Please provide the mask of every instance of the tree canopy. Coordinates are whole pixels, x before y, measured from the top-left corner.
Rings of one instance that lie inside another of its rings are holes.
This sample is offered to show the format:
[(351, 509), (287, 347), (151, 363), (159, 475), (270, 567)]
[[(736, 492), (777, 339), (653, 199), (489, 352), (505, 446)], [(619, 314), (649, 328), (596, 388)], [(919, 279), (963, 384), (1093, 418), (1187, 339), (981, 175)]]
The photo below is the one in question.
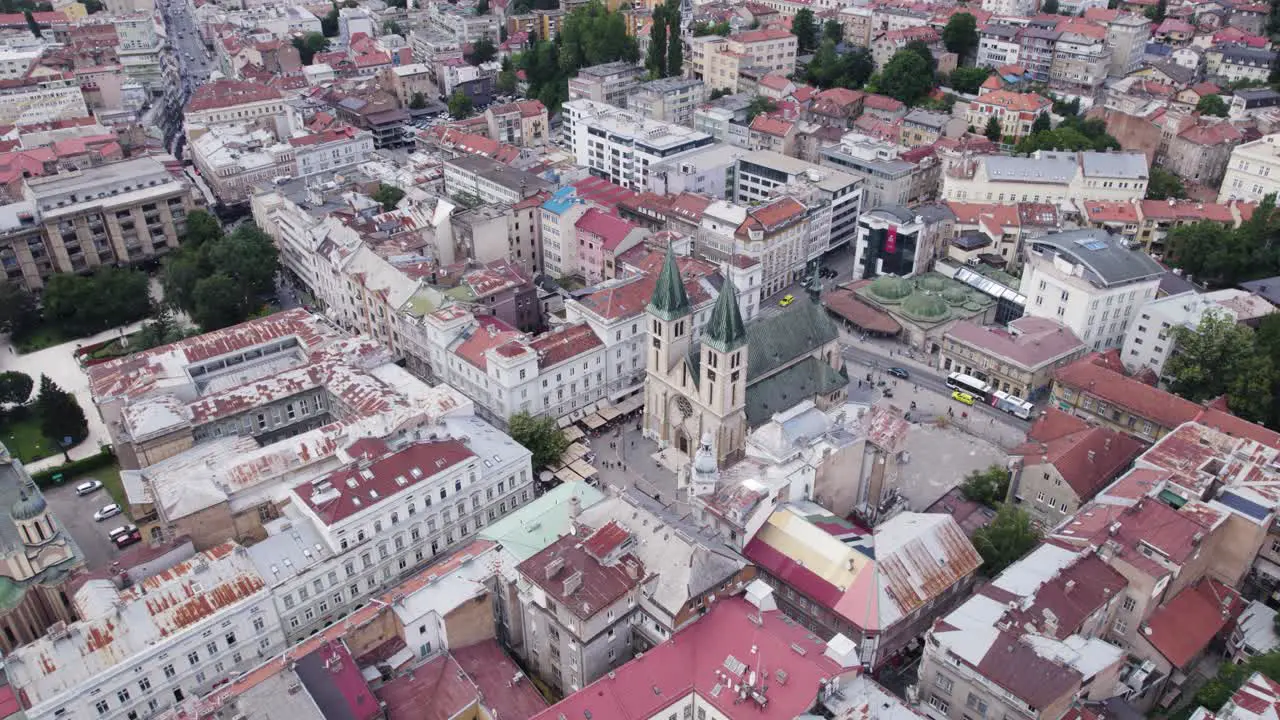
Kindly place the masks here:
[(531, 451), (532, 455), (532, 463), (535, 473), (540, 470), (557, 462), (568, 446), (569, 442), (562, 430), (558, 427), (554, 418), (549, 416), (532, 416), (524, 411), (512, 416), (509, 423), (509, 433), (513, 440)]
[(1244, 281), (1280, 275), (1280, 230), (1274, 210), (1275, 195), (1268, 195), (1259, 204), (1248, 221), (1235, 229), (1228, 229), (1215, 222), (1202, 222), (1180, 226), (1170, 231), (1166, 243), (1166, 260), (1203, 283), (1215, 288), (1234, 287)]
[(885, 66), (876, 83), (876, 87), (879, 92), (894, 98), (908, 105), (915, 105), (933, 89), (933, 76), (928, 63), (922, 55), (909, 49), (905, 49), (896, 53)]
[(1228, 104), (1218, 95), (1214, 94), (1202, 97), (1198, 102), (1196, 108), (1201, 114), (1222, 117), (1227, 117), (1229, 112)]
[[(640, 59), (635, 39), (627, 35), (626, 22), (621, 13), (607, 11), (598, 0), (594, 0), (587, 5), (576, 8), (566, 16), (555, 39), (538, 41), (515, 58), (513, 64), (515, 70), (525, 70), (528, 86), (527, 98), (540, 100), (554, 115), (567, 98), (567, 82), (581, 67), (621, 60), (634, 63)], [(509, 81), (514, 87), (514, 75)], [(666, 52), (662, 60), (665, 67)]]
[(391, 185), (384, 183), (380, 183), (378, 188), (371, 198), (380, 204), (384, 211), (390, 211), (394, 209), (405, 195), (405, 191), (395, 185)]
[(456, 119), (463, 119), (468, 117), (473, 113), (474, 104), (470, 96), (457, 89), (448, 100), (448, 108), (450, 116)]
[(989, 118), (983, 133), (988, 139), (998, 143), (1002, 137), (1002, 129), (999, 121), (994, 115)]
[(484, 36), (472, 44), (471, 51), (465, 58), (470, 65), (477, 66), (493, 61), (497, 54), (497, 48), (495, 44), (488, 36)]
[(666, 20), (668, 5), (664, 3), (654, 8), (650, 28), (650, 41), (645, 64), (651, 75), (655, 78), (663, 78), (667, 76), (666, 66), (667, 58), (667, 36), (668, 24)]
[(206, 331), (241, 322), (258, 308), (260, 299), (274, 290), (274, 280), (278, 267), (278, 251), (271, 239), (254, 224), (245, 222), (229, 235), (222, 234), (220, 226), (215, 234), (201, 233), (199, 242), (190, 232), (179, 250), (166, 257), (162, 265), (162, 280), (167, 301), (187, 312), (192, 319)]
[(1008, 491), (1010, 480), (1010, 474), (1008, 469), (998, 464), (994, 464), (983, 470), (976, 470), (971, 472), (965, 477), (960, 486), (963, 496), (967, 499), (993, 508), (1005, 501)]
[(955, 91), (968, 94), (977, 94), (981, 87), (982, 83), (986, 81), (992, 71), (988, 68), (972, 67), (959, 67), (950, 74), (948, 81), (949, 86)]
[(960, 12), (952, 15), (943, 31), (942, 38), (947, 51), (954, 53), (963, 61), (972, 58), (979, 44), (979, 38), (976, 26), (976, 19), (972, 14), (965, 12)]
[(46, 375), (41, 375), (39, 394), (36, 401), (36, 408), (41, 424), (41, 432), (45, 437), (61, 446), (68, 463), (70, 459), (68, 452), (69, 448), (84, 440), (88, 434), (88, 424), (83, 410), (73, 395), (62, 389)]
[(843, 27), (838, 20), (830, 19), (823, 24), (823, 40), (829, 40), (838, 45), (843, 41)]
[(33, 379), (24, 373), (16, 371), (0, 372), (0, 404), (21, 404), (27, 402), (31, 395), (34, 385)]
[(1178, 326), (1170, 329), (1168, 340), (1176, 349), (1164, 366), (1164, 374), (1170, 391), (1193, 402), (1202, 403), (1225, 395), (1230, 408), (1236, 414), (1256, 422), (1265, 420), (1270, 410), (1271, 382), (1274, 372), (1270, 357), (1259, 350), (1254, 340), (1254, 331), (1248, 326), (1237, 324), (1232, 316), (1220, 312), (1208, 311), (1195, 328)]
[(1019, 142), (1015, 148), (1016, 153), (1030, 153), (1040, 150), (1066, 150), (1070, 151), (1091, 150), (1103, 151), (1111, 149), (1121, 149), (1118, 141), (1106, 132), (1106, 122), (1096, 118), (1084, 120), (1077, 116), (1068, 116), (1057, 128), (1035, 132)]
[(697, 21), (691, 27), (691, 31), (694, 37), (700, 37), (712, 35), (727, 36), (733, 31), (728, 21), (723, 21), (713, 24), (706, 21)]
[(1163, 200), (1173, 198), (1185, 198), (1186, 194), (1184, 184), (1180, 177), (1173, 173), (1158, 167), (1151, 167), (1149, 173), (1149, 178), (1146, 199)]
[(824, 39), (806, 69), (806, 78), (808, 82), (823, 89), (838, 87), (857, 89), (863, 87), (874, 72), (874, 62), (868, 48), (858, 47), (847, 48), (844, 53), (837, 53), (836, 44), (829, 39)]
[(88, 335), (144, 318), (151, 312), (148, 277), (140, 270), (101, 266), (91, 275), (86, 276), (69, 273), (54, 274), (47, 283), (43, 295), (44, 318), (77, 335)]
[(818, 31), (815, 21), (813, 12), (807, 8), (801, 8), (792, 19), (791, 32), (797, 37), (797, 54), (806, 54), (816, 49), (818, 45)]
[(35, 298), (21, 284), (14, 282), (0, 282), (0, 332), (9, 333), (17, 337), (21, 337), (38, 326), (41, 318)]
[(1059, 0), (1045, 0), (1041, 8), (1041, 13), (1052, 15), (1058, 13), (1059, 7)]
[(928, 69), (928, 73), (931, 84), (937, 69), (937, 61), (933, 54), (931, 49), (927, 43), (922, 40), (914, 40), (907, 43), (904, 47), (904, 51), (914, 52), (926, 61)]
[(307, 66), (311, 65), (316, 54), (326, 52), (330, 46), (330, 41), (321, 33), (311, 32), (301, 36), (295, 36), (292, 40), (292, 45), (298, 50), (301, 63)]
[(1033, 549), (1040, 539), (1040, 533), (1034, 526), (1029, 515), (1023, 510), (1009, 503), (1000, 505), (991, 523), (975, 532), (972, 538), (973, 545), (983, 559), (982, 572), (988, 577), (993, 577)]

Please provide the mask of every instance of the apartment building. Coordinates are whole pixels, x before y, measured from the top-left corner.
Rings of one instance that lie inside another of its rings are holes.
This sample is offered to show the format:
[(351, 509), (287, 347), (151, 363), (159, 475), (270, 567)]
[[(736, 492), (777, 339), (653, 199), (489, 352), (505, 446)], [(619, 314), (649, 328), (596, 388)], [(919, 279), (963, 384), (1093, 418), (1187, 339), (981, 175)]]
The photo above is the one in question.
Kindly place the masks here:
[(1269, 75), (1270, 68), (1275, 59), (1276, 53), (1269, 50), (1233, 44), (1225, 44), (1206, 51), (1206, 72), (1211, 77), (1215, 77), (1227, 82), (1252, 81), (1265, 81)]
[(487, 203), (516, 204), (540, 192), (548, 192), (556, 186), (534, 174), (481, 155), (461, 155), (444, 161), (444, 191), (451, 196), (468, 196)]
[(495, 141), (519, 147), (536, 147), (549, 143), (549, 120), (545, 106), (539, 100), (523, 100), (516, 102), (489, 106), (484, 113), (489, 138)]
[(1112, 428), (1092, 426), (1083, 419), (1050, 406), (1036, 421), (1027, 435), (1025, 443), (1011, 451), (1017, 462), (1010, 479), (1008, 500), (1025, 510), (1040, 528), (1054, 528), (1094, 498), (1096, 494), (1126, 472), (1146, 446), (1140, 440)]
[(727, 90), (738, 93), (740, 71), (748, 67), (762, 74), (776, 73), (788, 76), (794, 72), (797, 49), (796, 37), (786, 30), (776, 29), (759, 29), (738, 33), (727, 37), (711, 36), (691, 38), (688, 44), (690, 52), (686, 62), (690, 76), (702, 81), (709, 90)]
[[(23, 697), (27, 716), (39, 720), (67, 717), (94, 717), (119, 720), (156, 714), (191, 697), (200, 696), (278, 652), (285, 641), (265, 583), (242, 546), (226, 542), (120, 591), (109, 580), (91, 580), (77, 593), (83, 618), (56, 626), (47, 635), (17, 649), (6, 657), (6, 673), (10, 685)], [(168, 598), (169, 602), (157, 603), (155, 598)]]
[(857, 131), (844, 134), (839, 144), (824, 148), (821, 152), (821, 164), (835, 167), (861, 181), (864, 207), (881, 205), (911, 205), (937, 196), (943, 166), (928, 148), (905, 149), (899, 144), (875, 138)]
[(1266, 196), (1280, 192), (1280, 146), (1280, 134), (1268, 134), (1257, 140), (1239, 145), (1232, 150), (1221, 185), (1218, 202), (1225, 203), (1231, 200), (1258, 202)]
[(968, 321), (959, 322), (946, 331), (939, 355), (939, 369), (946, 373), (959, 372), (984, 380), (999, 390), (1024, 399), (1035, 398), (1049, 390), (1055, 370), (1072, 362), (1086, 352), (1086, 346), (1071, 329), (1057, 320), (1032, 316), (1024, 316), (1012, 321), (1004, 329), (987, 327)]
[(1146, 254), (1129, 248), (1126, 244), (1104, 231), (1089, 229), (1050, 234), (1032, 239), (1028, 245), (1020, 289), (1020, 293), (1027, 297), (1026, 314), (1061, 322), (1088, 346), (1095, 350), (1120, 347), (1131, 323), (1144, 303), (1154, 298), (1164, 269)]
[(580, 68), (575, 77), (570, 79), (568, 84), (569, 100), (583, 99), (606, 104), (621, 108), (627, 108), (632, 91), (640, 84), (645, 72), (643, 66), (622, 61)]
[(969, 125), (980, 131), (986, 128), (991, 118), (997, 119), (1003, 137), (1010, 138), (1015, 142), (1031, 134), (1031, 128), (1037, 118), (1051, 109), (1052, 103), (1049, 99), (1035, 93), (1017, 93), (1005, 90), (982, 90), (976, 100), (969, 103), (965, 119)]
[(192, 139), (188, 145), (193, 163), (217, 199), (226, 205), (245, 201), (257, 187), (270, 185), (275, 178), (291, 178), (298, 174), (294, 149), (290, 143), (280, 141), (273, 131), (252, 124), (234, 123), (208, 128)]
[(1020, 30), (1017, 36), (1019, 44), (1018, 63), (1025, 68), (1031, 79), (1036, 82), (1047, 83), (1051, 81), (1051, 68), (1058, 39), (1060, 34), (1053, 26), (1047, 27), (1031, 25)]
[[(760, 569), (760, 577), (772, 588), (780, 610), (821, 638), (848, 637), (866, 669), (873, 671), (888, 664), (969, 593), (981, 558), (950, 515), (901, 512), (868, 532), (815, 506), (786, 505), (774, 511), (741, 552)], [(887, 584), (896, 587), (877, 603), (870, 600)], [(794, 581), (801, 567), (813, 574), (803, 582)], [(896, 575), (896, 568), (908, 569), (904, 575)], [(930, 578), (927, 587), (916, 578)]]
[(1126, 432), (1146, 441), (1159, 439), (1181, 425), (1198, 417), (1202, 408), (1198, 405), (1126, 375), (1117, 350), (1105, 353), (1091, 353), (1056, 371), (1052, 388), (1052, 402), (1061, 409), (1102, 425)]
[(1125, 660), (1124, 650), (1099, 638), (1118, 612), (1129, 582), (1095, 554), (1043, 543), (974, 594), (927, 633), (915, 688), (919, 698), (918, 709), (933, 720), (958, 720), (971, 715), (1039, 720), (1061, 719), (1077, 701), (1106, 700), (1112, 696)]
[(942, 173), (942, 197), (950, 201), (1007, 203), (1020, 202), (1075, 203), (1079, 205), (1092, 200), (1140, 200), (1145, 196), (1148, 179), (1147, 158), (1142, 153), (1058, 152), (1040, 151), (1029, 157), (982, 156), (960, 161)]
[(768, 297), (780, 291), (802, 276), (807, 262), (810, 233), (809, 209), (794, 198), (783, 197), (758, 207), (746, 207), (721, 201), (713, 202), (704, 213), (698, 243), (708, 257), (728, 259), (738, 254), (760, 265), (761, 297)]
[(939, 33), (931, 27), (925, 26), (915, 26), (892, 30), (880, 34), (873, 39), (870, 46), (873, 59), (877, 68), (883, 68), (892, 58), (896, 53), (902, 50), (909, 44), (913, 42), (923, 42), (936, 57), (944, 51)]
[(694, 110), (706, 100), (706, 87), (701, 81), (690, 78), (673, 78), (654, 80), (638, 84), (629, 93), (627, 107), (642, 117), (657, 121), (692, 127)]
[(1126, 369), (1131, 373), (1148, 370), (1163, 379), (1165, 364), (1177, 348), (1173, 328), (1196, 328), (1207, 314), (1215, 314), (1224, 319), (1255, 326), (1261, 318), (1274, 312), (1276, 308), (1271, 303), (1244, 290), (1226, 289), (1203, 294), (1188, 292), (1153, 299), (1139, 307), (1137, 320), (1130, 325), (1121, 350), (1121, 358)]
[[(989, 23), (979, 29), (979, 44), (975, 63), (977, 67), (1000, 67), (1004, 65), (1018, 63), (1021, 45), (1018, 38), (1018, 26)], [(1002, 3), (1007, 0), (996, 0)]]
[(1101, 89), (1110, 72), (1112, 49), (1107, 45), (1108, 35), (1102, 27), (1089, 23), (1074, 22), (1063, 24), (1055, 45), (1049, 73), (1049, 86), (1056, 94), (1081, 100), (1081, 106), (1091, 106), (1100, 94)]
[(540, 207), (539, 224), (541, 228), (544, 266), (547, 272), (556, 277), (566, 277), (580, 272), (578, 239), (575, 226), (578, 221), (591, 207), (585, 199), (579, 198), (573, 188), (558, 188)]
[(863, 206), (863, 183), (855, 176), (837, 169), (821, 166), (768, 150), (758, 150), (746, 154), (738, 159), (735, 170), (736, 186), (728, 195), (741, 204), (766, 202), (786, 194), (802, 202), (810, 211), (810, 227), (804, 261), (812, 260), (830, 250), (852, 242), (857, 236), (857, 219)]
[(260, 119), (273, 119), (287, 116), (284, 98), (278, 90), (265, 84), (226, 79), (222, 79), (200, 85), (193, 93), (183, 110), (190, 138), (194, 129), (229, 124), (239, 124)]
[(1143, 15), (1125, 13), (1105, 23), (1107, 32), (1106, 45), (1111, 49), (1111, 58), (1108, 69), (1108, 75), (1112, 77), (1125, 77), (1137, 70), (1141, 65), (1146, 45), (1151, 36), (1152, 22)]
[(429, 98), (436, 90), (432, 79), (433, 71), (430, 65), (423, 63), (414, 63), (384, 69), (380, 73), (380, 84), (394, 93), (402, 107), (408, 107), (416, 95), (420, 94), (425, 98)]
[(153, 258), (179, 245), (187, 213), (198, 205), (191, 187), (158, 157), (149, 156), (59, 173), (45, 177), (32, 177), (24, 180), (24, 200), (7, 206), (0, 232), (0, 261), (11, 280), (23, 282), (29, 289), (40, 289), (49, 276), (58, 272), (85, 272), (104, 264), (131, 263)]
[(1036, 3), (1031, 0), (983, 0), (982, 9), (994, 15), (1002, 17), (1028, 17), (1034, 14), (1038, 8)]
[(366, 162), (370, 157), (374, 148), (372, 135), (366, 131), (362, 131), (350, 126), (343, 126), (338, 128), (289, 138), (288, 143), (292, 150), (297, 177), (306, 177), (317, 174), (345, 169)]
[(81, 87), (73, 80), (53, 76), (48, 79), (38, 80), (32, 78), (8, 83), (0, 89), (0, 123), (8, 125), (29, 125), (81, 118), (89, 115)]
[(588, 169), (591, 174), (632, 190), (643, 190), (650, 186), (652, 171), (650, 165), (672, 160), (714, 143), (714, 138), (708, 134), (670, 123), (651, 120), (635, 113), (590, 100), (574, 100), (563, 104), (564, 130), (578, 163)]

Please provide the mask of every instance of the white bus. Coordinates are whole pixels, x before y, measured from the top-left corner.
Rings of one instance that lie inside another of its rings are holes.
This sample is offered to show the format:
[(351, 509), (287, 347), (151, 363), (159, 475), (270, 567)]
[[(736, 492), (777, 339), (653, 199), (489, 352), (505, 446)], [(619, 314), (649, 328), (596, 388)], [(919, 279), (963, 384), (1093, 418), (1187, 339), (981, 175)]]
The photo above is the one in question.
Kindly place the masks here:
[(977, 378), (957, 372), (949, 375), (946, 381), (947, 387), (967, 393), (973, 396), (977, 401), (986, 403), (994, 390), (992, 386)]
[(1033, 411), (1033, 405), (1029, 402), (1017, 396), (1001, 391), (995, 391), (992, 396), (991, 404), (997, 409), (1008, 413), (1022, 419), (1027, 420), (1031, 418)]

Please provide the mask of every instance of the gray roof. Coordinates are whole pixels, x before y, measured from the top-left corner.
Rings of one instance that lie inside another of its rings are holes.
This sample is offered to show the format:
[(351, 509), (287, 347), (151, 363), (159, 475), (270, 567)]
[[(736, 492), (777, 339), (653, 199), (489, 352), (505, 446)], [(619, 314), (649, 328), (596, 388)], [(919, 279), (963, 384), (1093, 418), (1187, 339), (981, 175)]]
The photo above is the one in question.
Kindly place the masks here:
[(1102, 286), (1113, 286), (1148, 279), (1156, 279), (1166, 271), (1154, 259), (1142, 252), (1129, 249), (1123, 241), (1100, 229), (1084, 229), (1046, 235), (1032, 239), (1034, 249), (1044, 252), (1055, 252), (1072, 262), (1085, 266), (1086, 272), (1085, 277), (1092, 283)]
[(1247, 101), (1268, 98), (1280, 97), (1280, 93), (1273, 89), (1269, 88), (1256, 88), (1240, 89), (1233, 92), (1234, 95)]
[(1020, 38), (1046, 39), (1051, 40), (1057, 40), (1061, 34), (1057, 30), (1037, 27), (1033, 26), (1028, 26), (1019, 33)]
[(956, 214), (946, 205), (942, 203), (927, 203), (916, 208), (915, 212), (924, 219), (926, 224), (933, 224), (941, 222), (955, 221), (957, 218)]
[(1184, 84), (1188, 84), (1194, 81), (1196, 76), (1196, 71), (1190, 68), (1185, 67), (1172, 62), (1161, 61), (1147, 63), (1148, 65), (1162, 73), (1175, 83)]
[(1264, 49), (1233, 45), (1215, 47), (1222, 52), (1222, 61), (1234, 64), (1241, 64), (1253, 66), (1269, 66), (1277, 53)]
[(1276, 305), (1280, 305), (1280, 276), (1266, 278), (1240, 283), (1241, 288), (1261, 297)]
[(980, 30), (980, 35), (984, 36), (1006, 38), (1011, 39), (1015, 37), (1020, 29), (1019, 27), (1008, 25), (1002, 25), (988, 24)]
[(904, 123), (911, 123), (931, 128), (940, 129), (953, 119), (953, 116), (947, 113), (936, 112), (920, 109), (916, 109), (908, 113), (904, 119)]
[(1085, 177), (1097, 177), (1139, 179), (1148, 179), (1148, 167), (1145, 155), (1139, 152), (1124, 153), (1081, 152), (1080, 157)]
[(799, 296), (789, 308), (777, 314), (755, 320), (747, 326), (748, 342), (748, 385), (759, 380), (798, 357), (812, 352), (838, 337), (837, 329), (823, 308), (815, 304), (806, 297)]
[(810, 356), (783, 370), (750, 386), (746, 394), (745, 412), (748, 426), (753, 428), (770, 421), (775, 414), (788, 410), (800, 403), (820, 395), (827, 395), (847, 385), (849, 381), (847, 373), (834, 369), (828, 364), (817, 358)]
[(902, 223), (912, 223), (918, 213), (901, 205), (893, 204), (887, 205), (880, 205), (871, 209), (868, 213), (878, 213), (897, 220)]
[(1024, 181), (1029, 182), (1051, 182), (1067, 184), (1074, 178), (1078, 170), (1078, 163), (1074, 154), (1058, 153), (1041, 153), (1039, 158), (1031, 157), (1017, 157), (995, 156), (986, 158), (986, 171), (990, 179), (1006, 182)]

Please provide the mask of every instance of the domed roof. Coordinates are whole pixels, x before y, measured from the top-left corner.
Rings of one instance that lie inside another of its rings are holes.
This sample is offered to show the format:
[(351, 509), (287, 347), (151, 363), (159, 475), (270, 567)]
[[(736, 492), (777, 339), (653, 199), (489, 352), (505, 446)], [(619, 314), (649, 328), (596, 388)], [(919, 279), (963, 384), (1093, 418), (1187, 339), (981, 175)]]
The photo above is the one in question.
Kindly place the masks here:
[(957, 285), (952, 285), (943, 292), (943, 298), (951, 305), (962, 305), (969, 299), (970, 293), (964, 288)]
[(933, 321), (941, 319), (948, 315), (949, 311), (947, 303), (940, 295), (929, 293), (918, 292), (913, 294), (902, 303), (901, 309), (904, 314), (920, 320)]
[(45, 512), (47, 505), (42, 495), (37, 492), (31, 493), (23, 492), (22, 496), (11, 506), (11, 514), (13, 519), (21, 521), (34, 519)]
[(930, 274), (919, 278), (919, 285), (922, 289), (934, 292), (941, 292), (954, 286), (953, 282), (946, 277)]
[(889, 300), (900, 300), (911, 294), (912, 288), (909, 281), (895, 276), (885, 275), (873, 280), (868, 287), (869, 291), (878, 298)]

